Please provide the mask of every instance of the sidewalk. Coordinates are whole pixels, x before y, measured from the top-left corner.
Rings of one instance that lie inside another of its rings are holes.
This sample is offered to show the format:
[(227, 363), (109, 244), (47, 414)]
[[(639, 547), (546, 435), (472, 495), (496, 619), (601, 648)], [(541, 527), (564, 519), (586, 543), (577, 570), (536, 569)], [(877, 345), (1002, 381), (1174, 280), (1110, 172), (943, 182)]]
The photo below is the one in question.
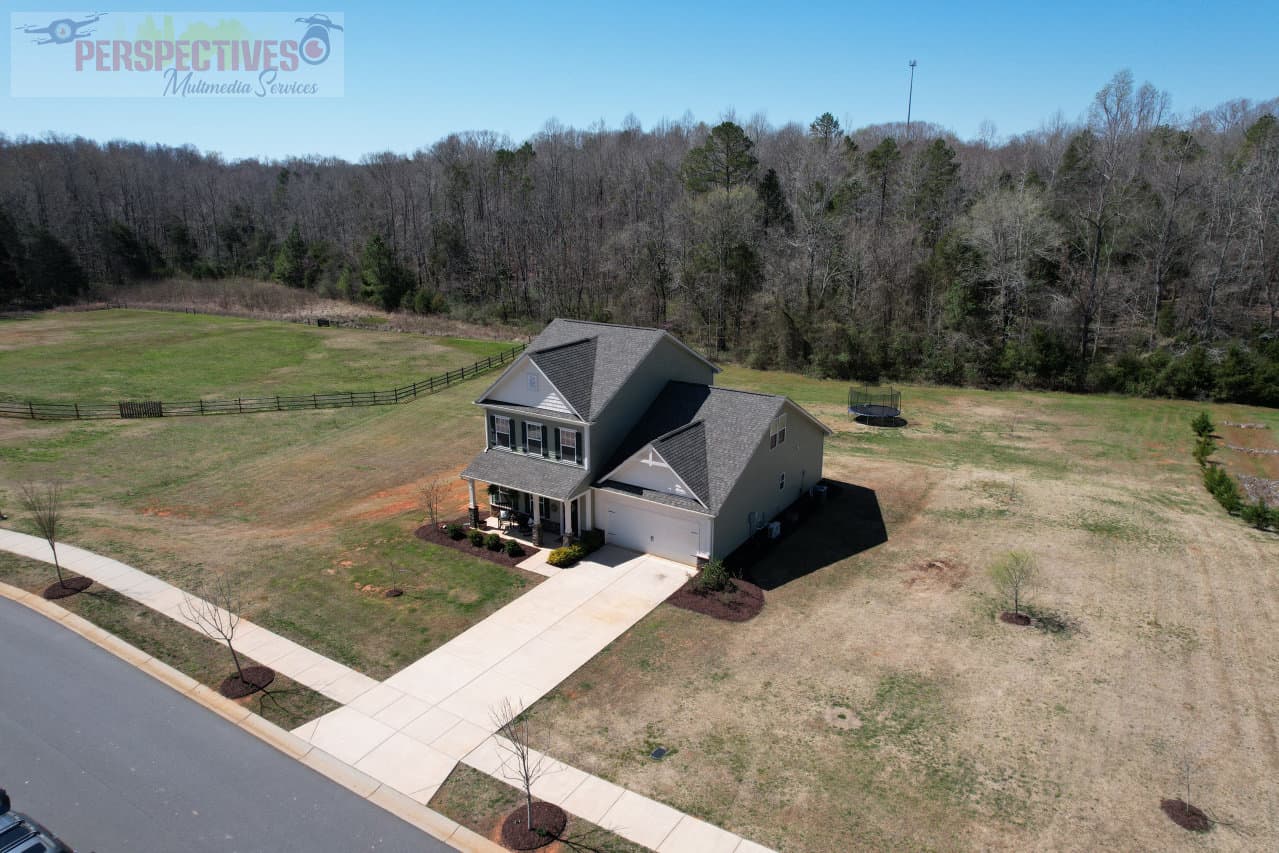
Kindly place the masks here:
[[(335, 759), (360, 774), (380, 791), (396, 792), (425, 807), (459, 761), (505, 782), (492, 712), (506, 700), (518, 709), (530, 706), (624, 633), (682, 585), (690, 574), (688, 567), (651, 555), (638, 554), (607, 546), (569, 570), (558, 570), (529, 592), (381, 683), (241, 618), (236, 650), (341, 703), (343, 707), (292, 730), (319, 762)], [(664, 853), (769, 853), (767, 848), (548, 757), (549, 772), (533, 787), (535, 795), (626, 839)], [(197, 630), (181, 613), (182, 591), (127, 565), (70, 545), (58, 544), (59, 562), (66, 567)], [(0, 549), (52, 564), (52, 556), (45, 540), (0, 528)]]
[[(327, 658), (245, 619), (241, 618), (234, 642), (236, 651), (339, 703), (346, 704), (378, 684), (376, 680)], [(201, 630), (181, 613), (184, 592), (175, 587), (125, 564), (71, 545), (58, 543), (58, 559), (63, 568), (90, 578), (97, 583), (116, 591), (195, 630)], [(43, 539), (7, 529), (0, 529), (0, 549), (52, 564), (53, 558), (48, 543)]]

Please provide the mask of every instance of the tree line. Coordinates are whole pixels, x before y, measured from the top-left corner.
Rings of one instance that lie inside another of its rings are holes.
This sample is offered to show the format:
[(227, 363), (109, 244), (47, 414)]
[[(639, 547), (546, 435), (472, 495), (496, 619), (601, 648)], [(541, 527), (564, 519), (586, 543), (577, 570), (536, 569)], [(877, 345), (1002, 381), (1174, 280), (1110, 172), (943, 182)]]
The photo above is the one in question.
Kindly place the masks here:
[(1081, 121), (1053, 120), (1025, 135), (964, 141), (927, 122), (865, 126), (847, 133), (830, 112), (805, 125), (727, 118), (712, 126), (687, 119), (644, 129), (631, 117), (619, 128), (572, 129), (553, 122), (521, 145), (491, 132), (456, 133), (409, 155), (380, 152), (357, 163), (319, 158), (232, 161), (192, 149), (68, 138), (0, 139), (0, 304), (34, 307), (76, 300), (100, 285), (164, 276), (254, 276), (390, 309), (509, 321), (567, 316), (666, 326), (717, 357), (855, 380), (903, 379), (1202, 397), (1279, 405), (1279, 102), (1234, 101), (1187, 117), (1171, 113), (1168, 95), (1124, 72), (1104, 84)]

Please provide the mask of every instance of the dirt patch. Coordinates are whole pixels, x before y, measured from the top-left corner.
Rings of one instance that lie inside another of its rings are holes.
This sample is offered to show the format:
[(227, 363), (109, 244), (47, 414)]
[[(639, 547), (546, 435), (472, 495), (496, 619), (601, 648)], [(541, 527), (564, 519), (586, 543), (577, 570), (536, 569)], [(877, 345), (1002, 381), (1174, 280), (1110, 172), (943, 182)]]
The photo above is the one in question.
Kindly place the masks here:
[(567, 816), (563, 809), (550, 803), (538, 802), (533, 804), (531, 809), (532, 823), (528, 822), (529, 810), (524, 807), (518, 808), (509, 815), (502, 824), (501, 839), (504, 846), (514, 850), (531, 850), (546, 847), (562, 835), (567, 825)]
[(763, 609), (765, 598), (763, 589), (744, 580), (734, 580), (732, 590), (702, 592), (696, 585), (696, 578), (692, 578), (667, 599), (667, 603), (679, 608), (699, 613), (729, 622), (744, 622), (754, 617)]
[(1279, 448), (1271, 431), (1239, 427), (1223, 427), (1218, 429), (1221, 447), (1220, 458), (1238, 475), (1248, 475), (1267, 480), (1279, 480)]
[[(531, 546), (519, 543), (525, 553), (515, 556), (508, 555), (505, 550), (493, 551), (484, 546), (476, 547), (465, 537), (459, 540), (455, 540), (448, 536), (445, 530), (450, 523), (464, 525), (468, 522), (463, 517), (451, 522), (443, 523), (438, 527), (433, 527), (429, 524), (423, 525), (414, 532), (417, 538), (438, 545), (455, 549), (471, 556), (513, 568), (528, 558), (532, 551)], [(504, 536), (503, 542), (509, 541)]]
[(62, 583), (56, 582), (47, 587), (42, 594), (46, 600), (56, 600), (66, 598), (87, 590), (94, 583), (91, 579), (83, 576), (69, 577)]
[(860, 717), (847, 708), (839, 706), (833, 706), (826, 709), (823, 715), (827, 724), (837, 729), (846, 730), (861, 729), (863, 722)]
[(938, 591), (951, 591), (959, 589), (970, 573), (966, 567), (950, 559), (940, 558), (927, 560), (907, 567), (903, 583), (907, 588), (917, 592)]
[(1161, 809), (1169, 818), (1179, 826), (1191, 832), (1204, 833), (1210, 831), (1214, 822), (1199, 808), (1180, 799), (1162, 799), (1161, 804)]
[(223, 680), (219, 687), (219, 691), (222, 696), (232, 699), (241, 699), (263, 690), (275, 680), (276, 673), (273, 669), (263, 666), (251, 666), (243, 668), (242, 676), (238, 673)]

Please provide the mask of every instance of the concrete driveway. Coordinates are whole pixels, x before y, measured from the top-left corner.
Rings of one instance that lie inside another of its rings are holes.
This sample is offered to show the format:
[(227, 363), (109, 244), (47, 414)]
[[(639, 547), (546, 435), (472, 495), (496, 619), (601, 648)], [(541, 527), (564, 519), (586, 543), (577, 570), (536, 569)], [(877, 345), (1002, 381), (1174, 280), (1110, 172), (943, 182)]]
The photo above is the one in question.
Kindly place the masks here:
[(687, 580), (693, 569), (665, 559), (606, 546), (572, 568), (561, 571), (508, 605), (340, 709), (295, 729), (295, 733), (327, 752), (426, 804), (457, 762), (485, 741), (496, 730), (492, 711), (507, 700), (518, 709), (533, 704), (661, 603)]

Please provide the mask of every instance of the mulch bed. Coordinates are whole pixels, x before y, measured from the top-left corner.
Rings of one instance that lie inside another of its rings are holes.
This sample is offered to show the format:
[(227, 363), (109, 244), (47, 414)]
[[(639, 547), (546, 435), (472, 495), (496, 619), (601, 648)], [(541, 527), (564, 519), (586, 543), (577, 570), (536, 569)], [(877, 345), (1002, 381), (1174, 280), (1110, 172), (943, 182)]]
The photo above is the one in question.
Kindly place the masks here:
[(1210, 830), (1213, 824), (1212, 820), (1199, 808), (1180, 799), (1162, 799), (1161, 808), (1166, 815), (1178, 825), (1189, 831), (1202, 833)]
[(731, 622), (743, 622), (752, 618), (762, 610), (765, 600), (763, 589), (753, 584), (739, 579), (733, 580), (734, 590), (718, 592), (702, 592), (696, 588), (696, 578), (692, 578), (668, 598), (667, 602), (677, 607)]
[(235, 699), (243, 698), (265, 689), (274, 681), (276, 674), (271, 668), (263, 666), (251, 666), (243, 668), (243, 681), (238, 673), (226, 678), (219, 687), (219, 693), (226, 698)]
[(562, 835), (567, 824), (567, 815), (563, 809), (550, 803), (537, 802), (532, 805), (532, 828), (528, 826), (526, 819), (526, 807), (521, 805), (506, 818), (502, 826), (501, 837), (503, 845), (512, 850), (534, 850), (549, 845)]
[(46, 600), (55, 600), (69, 597), (84, 591), (92, 585), (93, 581), (89, 578), (80, 576), (66, 578), (65, 584), (56, 582), (47, 587), (42, 594)]
[[(469, 523), (467, 519), (461, 518), (453, 521), (442, 523), (439, 529), (433, 527), (429, 523), (421, 526), (414, 532), (418, 539), (454, 549), (478, 558), (487, 560), (504, 566), (515, 567), (533, 553), (532, 547), (521, 542), (521, 546), (525, 551), (524, 556), (514, 557), (509, 556), (503, 551), (492, 551), (483, 546), (475, 548), (466, 537), (459, 540), (453, 540), (442, 529), (449, 523), (456, 523), (465, 527)], [(501, 532), (494, 530), (485, 530), (486, 535), (490, 532)], [(504, 541), (509, 537), (503, 536)]]
[(1032, 621), (1028, 614), (1005, 611), (999, 615), (1000, 620), (1008, 624), (1019, 626), (1029, 626)]

